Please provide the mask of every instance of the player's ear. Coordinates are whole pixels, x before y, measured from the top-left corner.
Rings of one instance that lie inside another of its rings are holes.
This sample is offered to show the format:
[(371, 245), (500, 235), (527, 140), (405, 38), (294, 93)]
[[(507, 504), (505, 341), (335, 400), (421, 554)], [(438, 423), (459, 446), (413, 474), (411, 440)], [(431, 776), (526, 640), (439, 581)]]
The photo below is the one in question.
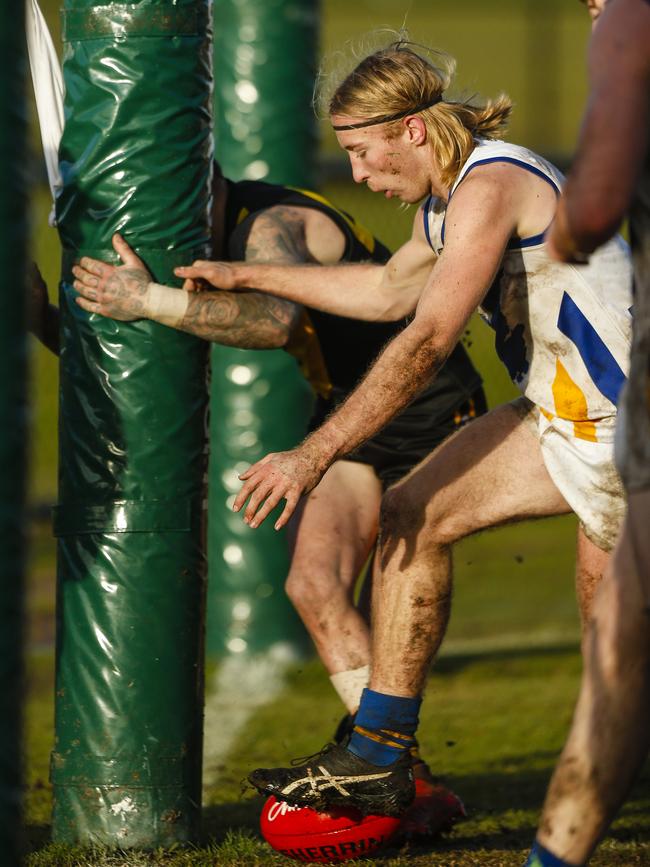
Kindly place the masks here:
[(408, 133), (409, 141), (416, 145), (421, 145), (425, 143), (427, 139), (427, 133), (426, 126), (422, 118), (417, 115), (406, 116), (404, 120), (407, 133)]

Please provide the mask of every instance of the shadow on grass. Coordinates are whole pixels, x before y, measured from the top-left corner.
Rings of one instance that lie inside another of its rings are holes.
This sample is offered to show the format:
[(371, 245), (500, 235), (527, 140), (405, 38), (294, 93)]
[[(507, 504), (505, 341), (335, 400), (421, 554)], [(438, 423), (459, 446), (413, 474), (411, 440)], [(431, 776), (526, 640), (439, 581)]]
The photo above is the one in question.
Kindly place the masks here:
[(204, 807), (202, 815), (202, 843), (221, 842), (230, 830), (237, 831), (259, 833), (259, 817), (264, 801), (263, 797), (253, 797), (245, 800), (220, 804), (215, 804)]
[(577, 656), (580, 650), (579, 641), (568, 641), (563, 643), (534, 646), (519, 646), (489, 650), (482, 650), (462, 652), (452, 652), (442, 655), (436, 659), (433, 668), (433, 673), (437, 675), (455, 675), (476, 664), (487, 665), (491, 663), (529, 663), (536, 660), (550, 660), (568, 656)]
[(32, 823), (25, 826), (26, 851), (29, 853), (37, 851), (49, 845), (51, 841), (51, 824), (40, 824)]

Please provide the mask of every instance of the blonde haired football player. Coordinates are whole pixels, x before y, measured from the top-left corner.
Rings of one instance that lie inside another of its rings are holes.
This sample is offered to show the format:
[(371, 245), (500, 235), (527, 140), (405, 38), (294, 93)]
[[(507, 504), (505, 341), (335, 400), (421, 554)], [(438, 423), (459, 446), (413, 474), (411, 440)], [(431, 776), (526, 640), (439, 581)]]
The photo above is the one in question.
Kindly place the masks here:
[(337, 312), (371, 319), (414, 311), (413, 321), (384, 350), (360, 385), (337, 411), (296, 450), (265, 458), (249, 469), (236, 508), (248, 501), (244, 518), (255, 527), (283, 497), (287, 503), (278, 525), (285, 522), (302, 494), (313, 487), (329, 465), (373, 434), (435, 375), (477, 306), (496, 331), (496, 349), (523, 395), (512, 404), (499, 407), (447, 441), (383, 497), (382, 568), (377, 572), (374, 604), (371, 689), (365, 692), (349, 747), (336, 747), (305, 766), (255, 771), (250, 780), (262, 790), (317, 807), (344, 802), (368, 812), (399, 812), (413, 795), (407, 754), (417, 726), (417, 713), (428, 666), (444, 637), (451, 600), (451, 545), (468, 534), (506, 522), (574, 511), (579, 517), (577, 586), (583, 614), (587, 618), (592, 595), (616, 538), (624, 508), (621, 486), (612, 458), (616, 402), (626, 375), (630, 336), (630, 272), (627, 252), (620, 239), (609, 242), (581, 267), (552, 262), (543, 245), (544, 234), (553, 219), (563, 180), (556, 168), (529, 150), (499, 140), (508, 101), (480, 105), (448, 99), (439, 68), (420, 48), (401, 40), (361, 61), (331, 99), (331, 120), (340, 145), (349, 155), (354, 179), (376, 192), (410, 203), (420, 202), (411, 239), (383, 266), (325, 268), (198, 264), (184, 273), (230, 288), (247, 285)]

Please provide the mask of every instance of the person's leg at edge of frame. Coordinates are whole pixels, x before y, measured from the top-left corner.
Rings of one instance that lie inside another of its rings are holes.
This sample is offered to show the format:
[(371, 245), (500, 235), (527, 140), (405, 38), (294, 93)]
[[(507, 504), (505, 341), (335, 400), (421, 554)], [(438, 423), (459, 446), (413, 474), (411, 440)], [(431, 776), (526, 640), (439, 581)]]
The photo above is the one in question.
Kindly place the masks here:
[(650, 538), (647, 533), (647, 518), (650, 508), (650, 490), (629, 494), (627, 517), (603, 584), (596, 595), (593, 618), (588, 633), (583, 680), (570, 734), (551, 782), (544, 806), (536, 843), (527, 866), (568, 865), (580, 867), (586, 863), (623, 799), (646, 755), (650, 744), (650, 568)]
[(605, 550), (589, 538), (581, 524), (578, 528), (576, 558), (576, 593), (581, 621), (582, 635), (586, 636), (596, 593), (609, 565), (612, 554), (612, 550)]

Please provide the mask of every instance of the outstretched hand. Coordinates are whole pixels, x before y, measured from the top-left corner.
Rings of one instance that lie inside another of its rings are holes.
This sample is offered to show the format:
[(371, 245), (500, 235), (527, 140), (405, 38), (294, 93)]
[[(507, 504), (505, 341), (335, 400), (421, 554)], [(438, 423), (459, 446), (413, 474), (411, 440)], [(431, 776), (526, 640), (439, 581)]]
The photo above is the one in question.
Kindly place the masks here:
[(145, 317), (145, 303), (148, 286), (152, 279), (151, 275), (142, 261), (119, 234), (114, 234), (112, 240), (113, 246), (123, 262), (122, 266), (116, 266), (84, 256), (72, 269), (75, 279), (72, 286), (80, 294), (76, 299), (77, 304), (89, 313), (95, 313), (121, 321), (131, 321)]
[(232, 263), (203, 260), (197, 260), (190, 266), (180, 266), (174, 269), (175, 275), (184, 279), (183, 289), (187, 291), (201, 291), (209, 286), (224, 290), (232, 290), (236, 288), (235, 271)]
[(257, 528), (283, 498), (287, 504), (273, 527), (278, 531), (286, 524), (293, 513), (301, 496), (309, 492), (318, 484), (328, 466), (319, 466), (312, 451), (306, 444), (287, 452), (268, 454), (238, 477), (245, 483), (233, 503), (233, 511), (238, 512), (248, 499), (243, 521), (253, 528)]

